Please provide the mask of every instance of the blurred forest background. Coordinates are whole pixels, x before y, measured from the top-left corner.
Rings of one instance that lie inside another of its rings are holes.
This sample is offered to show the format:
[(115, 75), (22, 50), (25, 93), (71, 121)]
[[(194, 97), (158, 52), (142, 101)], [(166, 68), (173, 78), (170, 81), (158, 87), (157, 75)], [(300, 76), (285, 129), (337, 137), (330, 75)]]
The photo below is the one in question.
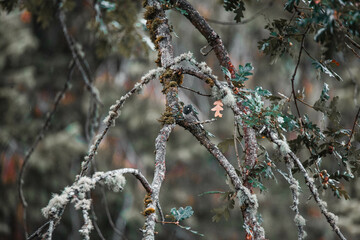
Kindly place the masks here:
[[(36, 6), (39, 1), (25, 1), (25, 7), (10, 12), (0, 11), (0, 239), (24, 239), (22, 213), (15, 181), (26, 152), (34, 141), (49, 111), (52, 110), (55, 97), (64, 86), (72, 56), (57, 18), (38, 21), (37, 17), (26, 11), (26, 2), (31, 2), (39, 10), (55, 16), (54, 9)], [(96, 14), (91, 1), (68, 1), (72, 10), (67, 13), (67, 23), (69, 32), (76, 40), (76, 47), (81, 51), (91, 70), (92, 81), (99, 90), (103, 105), (98, 117), (102, 120), (109, 107), (132, 87), (149, 70), (156, 67), (155, 61), (157, 53), (149, 46), (148, 34), (144, 26), (143, 11), (140, 1), (123, 0), (116, 2), (116, 7), (127, 9), (119, 14), (120, 10), (112, 10), (118, 22), (105, 29), (94, 21)], [(216, 194), (200, 195), (208, 191), (228, 191), (224, 171), (207, 151), (187, 132), (177, 126), (168, 143), (166, 164), (167, 164), (167, 174), (159, 197), (165, 214), (169, 214), (171, 208), (192, 205), (195, 214), (183, 224), (205, 235), (201, 237), (172, 225), (157, 225), (158, 239), (244, 239), (241, 211), (236, 209), (231, 211), (229, 220), (212, 221), (217, 209), (222, 208), (225, 202)], [(80, 164), (90, 144), (87, 135), (89, 109), (92, 107), (80, 73), (75, 67), (70, 86), (52, 119), (49, 129), (31, 157), (24, 179), (24, 191), (29, 207), (27, 208), (28, 227), (31, 234), (45, 221), (40, 209), (46, 206), (53, 193), (58, 193), (66, 186), (73, 182), (80, 169)], [(210, 20), (210, 24), (222, 38), (235, 66), (251, 62), (254, 67), (254, 75), (246, 82), (247, 87), (261, 86), (277, 94), (279, 92), (290, 97), (291, 87), (290, 79), (297, 60), (287, 54), (275, 60), (258, 50), (258, 42), (269, 36), (269, 31), (263, 27), (275, 18), (291, 18), (292, 14), (284, 11), (284, 0), (246, 1), (245, 20), (243, 24), (219, 24), (211, 20), (232, 22), (234, 15), (224, 10), (219, 1), (208, 0), (191, 1), (194, 6), (204, 17)], [(96, 169), (104, 171), (132, 166), (139, 169), (151, 181), (154, 169), (154, 141), (161, 126), (157, 120), (162, 115), (165, 98), (161, 92), (162, 85), (154, 80), (145, 87), (142, 93), (128, 100), (116, 124), (110, 131), (99, 148), (99, 154), (96, 156)], [(343, 128), (351, 129), (357, 111), (360, 81), (359, 59), (348, 50), (334, 55), (338, 65), (333, 68), (345, 80), (340, 83), (315, 69), (306, 55), (300, 65), (295, 85), (302, 92), (304, 101), (313, 104), (320, 96), (325, 81), (330, 87), (330, 97), (338, 96)], [(143, 209), (144, 190), (132, 176), (127, 177), (127, 184), (121, 194), (98, 188), (92, 193), (97, 222), (106, 239), (140, 239), (144, 218), (140, 213)], [(275, 171), (276, 180), (266, 180), (264, 185), (267, 188), (261, 192), (256, 189), (267, 239), (298, 239), (290, 208), (292, 198), (286, 181)], [(327, 201), (330, 209), (339, 216), (339, 223), (348, 239), (360, 239), (360, 182), (357, 176), (343, 186), (351, 198), (347, 200), (337, 198), (332, 191), (321, 191), (322, 197)], [(170, 23), (172, 24), (175, 56), (191, 50), (198, 61), (206, 61), (217, 76), (223, 75), (212, 52), (204, 57), (199, 50), (207, 45), (206, 41), (181, 14), (169, 10)], [(310, 236), (308, 239), (325, 240), (338, 239), (331, 229), (313, 200), (307, 200), (310, 195), (300, 175), (300, 183), (303, 186), (300, 211), (307, 221), (306, 230)], [(73, 207), (67, 208), (63, 220), (54, 233), (54, 239), (81, 239), (78, 230), (82, 224), (81, 215)], [(182, 89), (179, 90), (181, 99), (187, 104), (192, 103), (198, 109), (201, 120), (213, 118), (213, 100)], [(233, 136), (232, 112), (225, 109), (223, 117), (205, 128), (217, 137), (213, 140), (219, 143)], [(300, 103), (300, 111), (306, 113), (324, 129), (326, 123), (321, 114)], [(210, 89), (201, 82), (186, 76), (183, 85), (208, 94)], [(311, 39), (305, 43), (314, 56), (320, 58), (320, 46)], [(222, 149), (236, 165), (236, 158), (232, 147)], [(329, 168), (337, 168), (337, 161), (322, 162)], [(270, 156), (276, 163), (280, 158), (275, 152)], [(114, 225), (122, 235), (117, 234), (111, 225)], [(293, 47), (297, 54), (298, 49), (295, 42)], [(272, 148), (271, 144), (263, 143), (267, 148)], [(91, 235), (97, 240), (96, 230)], [(360, 135), (356, 133), (355, 138), (358, 142)], [(105, 191), (106, 199), (103, 198), (101, 192)]]

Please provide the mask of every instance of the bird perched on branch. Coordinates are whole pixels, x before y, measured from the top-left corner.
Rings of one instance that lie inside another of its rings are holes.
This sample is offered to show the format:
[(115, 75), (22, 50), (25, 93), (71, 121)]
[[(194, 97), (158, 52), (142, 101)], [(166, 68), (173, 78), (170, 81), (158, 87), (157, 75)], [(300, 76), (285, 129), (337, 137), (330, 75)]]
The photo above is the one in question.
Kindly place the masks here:
[(200, 132), (205, 131), (206, 135), (210, 137), (215, 137), (214, 135), (209, 132), (205, 130), (204, 129), (203, 125), (200, 123), (199, 123), (196, 122), (200, 122), (200, 121), (197, 115), (198, 115), (198, 113), (194, 107), (190, 104), (183, 107), (183, 113), (184, 119), (191, 123), (193, 123), (198, 123), (194, 125), (198, 128), (198, 132)]
[[(190, 104), (185, 106), (184, 105), (183, 112), (184, 118), (189, 122), (200, 122), (199, 118), (198, 117), (198, 113), (194, 107)], [(203, 128), (202, 124), (198, 124), (202, 128), (203, 130)]]

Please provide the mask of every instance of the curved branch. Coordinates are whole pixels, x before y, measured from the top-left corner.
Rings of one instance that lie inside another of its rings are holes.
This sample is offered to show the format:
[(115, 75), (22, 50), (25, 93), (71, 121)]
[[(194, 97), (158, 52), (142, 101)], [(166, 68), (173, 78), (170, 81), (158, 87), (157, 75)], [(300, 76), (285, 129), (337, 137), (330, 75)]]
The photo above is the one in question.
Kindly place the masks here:
[(47, 117), (41, 129), (37, 135), (32, 145), (28, 150), (25, 155), (23, 163), (20, 170), (17, 183), (17, 187), (21, 205), (24, 207), (23, 214), (23, 218), (26, 238), (28, 237), (27, 226), (27, 220), (26, 213), (27, 203), (23, 191), (23, 179), (26, 168), (32, 154), (41, 140), (43, 139), (45, 134), (49, 127), (52, 119), (58, 107), (60, 102), (64, 96), (69, 87), (69, 83), (71, 80), (75, 64), (72, 62), (69, 68), (67, 79), (64, 85), (62, 90), (58, 93), (54, 101), (53, 110), (47, 114)]
[(78, 54), (76, 50), (75, 45), (73, 40), (70, 36), (65, 22), (65, 15), (61, 10), (59, 13), (59, 20), (67, 42), (72, 54), (73, 60), (75, 61), (76, 65), (79, 70), (81, 74), (87, 89), (93, 97), (98, 104), (102, 105), (102, 103), (100, 99), (98, 90), (94, 87), (89, 79), (85, 70), (81, 64)]

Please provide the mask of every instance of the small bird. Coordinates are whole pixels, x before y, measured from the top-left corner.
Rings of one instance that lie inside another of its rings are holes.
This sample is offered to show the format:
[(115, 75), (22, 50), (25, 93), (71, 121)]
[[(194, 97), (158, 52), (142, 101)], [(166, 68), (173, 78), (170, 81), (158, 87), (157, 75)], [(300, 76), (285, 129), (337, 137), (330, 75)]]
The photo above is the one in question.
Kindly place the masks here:
[[(198, 115), (198, 113), (194, 107), (190, 104), (185, 106), (184, 105), (183, 112), (184, 118), (189, 122), (198, 122), (200, 121), (197, 115)], [(195, 124), (199, 126), (200, 126), (201, 129), (204, 129), (202, 124)]]
[(191, 122), (195, 122), (200, 121), (197, 115), (198, 115), (198, 113), (194, 107), (190, 104), (185, 106), (184, 105), (183, 111), (184, 117), (187, 121)]
[[(183, 113), (184, 119), (188, 121), (189, 122), (200, 122), (200, 121), (197, 115), (198, 115), (198, 113), (194, 107), (190, 104), (183, 107)], [(208, 137), (215, 137), (214, 135), (209, 132), (205, 130), (202, 124), (196, 124), (197, 128), (198, 128), (198, 132), (206, 131), (205, 132)]]

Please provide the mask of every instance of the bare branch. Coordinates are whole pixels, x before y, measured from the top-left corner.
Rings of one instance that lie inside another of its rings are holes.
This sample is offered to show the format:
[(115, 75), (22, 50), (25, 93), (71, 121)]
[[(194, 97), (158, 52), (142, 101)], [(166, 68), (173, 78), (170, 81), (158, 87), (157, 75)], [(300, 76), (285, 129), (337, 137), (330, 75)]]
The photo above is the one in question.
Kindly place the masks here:
[(65, 22), (65, 15), (61, 10), (59, 13), (59, 19), (67, 42), (71, 51), (74, 62), (75, 60), (76, 65), (79, 70), (81, 74), (88, 91), (89, 91), (95, 100), (101, 105), (102, 105), (99, 95), (99, 93), (97, 89), (92, 85), (90, 80), (85, 71), (80, 61), (74, 42), (70, 36)]
[(298, 56), (297, 61), (293, 74), (291, 78), (292, 94), (294, 98), (294, 101), (297, 112), (299, 118), (302, 119), (297, 102), (297, 97), (296, 95), (294, 83), (296, 74), (300, 63), (302, 52), (304, 48), (304, 43), (307, 31), (309, 30), (310, 25), (308, 25), (304, 33), (303, 34), (301, 41), (300, 48)]
[(204, 94), (200, 92), (184, 86), (180, 85), (179, 87), (190, 91), (202, 96), (211, 97), (211, 94)]
[(351, 140), (353, 135), (355, 131), (355, 127), (358, 121), (359, 116), (360, 112), (360, 106), (359, 108), (354, 121), (353, 124), (350, 136), (349, 137), (348, 143), (347, 144), (347, 148), (349, 149), (351, 145)]
[(27, 203), (23, 191), (23, 179), (26, 168), (32, 154), (41, 140), (43, 139), (50, 125), (52, 119), (58, 107), (60, 102), (63, 98), (70, 85), (68, 84), (71, 80), (74, 68), (74, 62), (72, 62), (69, 67), (69, 70), (67, 78), (62, 90), (57, 94), (54, 101), (54, 105), (52, 111), (48, 113), (45, 121), (42, 127), (36, 137), (32, 145), (27, 151), (25, 155), (23, 163), (20, 169), (19, 175), (18, 177), (17, 186), (21, 204), (24, 208), (23, 213), (23, 217), (25, 232), (25, 237), (28, 238), (27, 224), (27, 220), (26, 213)]

